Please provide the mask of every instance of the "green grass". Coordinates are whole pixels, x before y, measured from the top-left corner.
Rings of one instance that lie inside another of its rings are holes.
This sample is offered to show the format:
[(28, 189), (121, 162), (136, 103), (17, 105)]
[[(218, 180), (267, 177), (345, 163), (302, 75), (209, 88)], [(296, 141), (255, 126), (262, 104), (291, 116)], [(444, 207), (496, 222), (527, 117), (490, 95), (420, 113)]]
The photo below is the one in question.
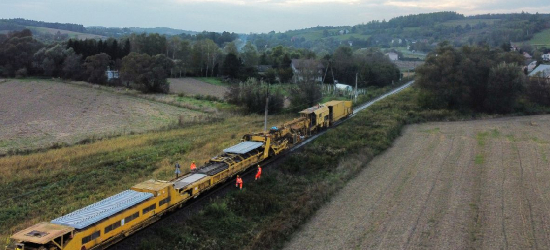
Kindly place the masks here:
[(485, 146), (486, 142), (486, 138), (491, 134), (488, 132), (480, 132), (476, 134), (476, 139), (479, 146)]
[(195, 77), (194, 79), (205, 82), (215, 85), (222, 86), (229, 86), (229, 84), (222, 82), (220, 78), (216, 77)]
[[(302, 31), (290, 32), (287, 34), (291, 37), (303, 38), (308, 41), (312, 41), (322, 39), (333, 39), (337, 41), (346, 41), (353, 37), (357, 39), (361, 39), (365, 40), (369, 38), (371, 35), (364, 35), (356, 33), (350, 33), (342, 35), (330, 35), (327, 37), (323, 37), (323, 30), (313, 30), (309, 31)], [(331, 34), (333, 33), (338, 34), (338, 32), (342, 29), (327, 29), (327, 31)]]
[(409, 50), (405, 47), (395, 47), (392, 49), (395, 49), (403, 54), (404, 57), (411, 58), (418, 58), (422, 60), (424, 60), (427, 55), (426, 53), (418, 52), (413, 53), (413, 52)]
[(484, 163), (485, 162), (485, 158), (483, 154), (477, 154), (475, 157), (475, 164), (478, 164), (479, 165)]
[(233, 105), (223, 102), (218, 102), (206, 100), (198, 99), (194, 97), (182, 96), (178, 96), (174, 99), (179, 103), (190, 104), (196, 106), (200, 108), (204, 108), (205, 107), (210, 108), (225, 109), (229, 108), (234, 107)]
[(463, 26), (463, 27), (468, 24), (471, 26), (473, 26), (479, 23), (485, 23), (490, 26), (494, 24), (495, 22), (501, 20), (499, 19), (464, 19), (462, 20), (452, 20), (444, 22), (441, 24), (444, 26), (454, 27), (459, 26)]
[(529, 41), (530, 44), (537, 47), (550, 47), (550, 29), (547, 29), (535, 34), (533, 38), (530, 40)]
[(83, 33), (58, 29), (43, 27), (26, 26), (32, 31), (33, 31), (41, 33), (56, 34), (58, 30), (59, 31), (63, 34), (67, 34), (70, 38), (78, 38), (80, 39), (89, 38), (102, 37), (98, 35), (96, 35)]

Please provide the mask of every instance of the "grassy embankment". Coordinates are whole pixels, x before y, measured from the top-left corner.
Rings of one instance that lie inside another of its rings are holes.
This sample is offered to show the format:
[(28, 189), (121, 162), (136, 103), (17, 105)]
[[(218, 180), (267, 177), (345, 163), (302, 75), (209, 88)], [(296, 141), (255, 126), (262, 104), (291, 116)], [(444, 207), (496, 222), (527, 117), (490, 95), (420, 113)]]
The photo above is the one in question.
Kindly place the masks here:
[(198, 214), (183, 223), (171, 225), (164, 228), (155, 228), (153, 233), (144, 238), (141, 244), (141, 249), (154, 249), (160, 246), (167, 249), (263, 249), (278, 248), (319, 208), (327, 201), (365, 166), (372, 158), (391, 146), (393, 140), (399, 136), (402, 128), (405, 124), (431, 120), (437, 120), (456, 116), (452, 112), (435, 110), (427, 111), (421, 110), (414, 102), (418, 91), (409, 89), (398, 95), (390, 97), (376, 104), (342, 125), (330, 131), (299, 152), (292, 155), (276, 169), (267, 169), (261, 180), (253, 183), (245, 183), (245, 188), (241, 191), (236, 190), (210, 204)]
[[(235, 116), (209, 124), (191, 125), (183, 128), (137, 135), (131, 135), (37, 153), (26, 155), (17, 155), (0, 158), (0, 216), (0, 239), (7, 239), (13, 232), (40, 221), (47, 221), (117, 193), (147, 179), (172, 179), (174, 161), (179, 161), (182, 166), (186, 166), (192, 160), (204, 162), (213, 156), (220, 153), (222, 149), (237, 143), (244, 133), (263, 130), (263, 116)], [(270, 117), (270, 124), (277, 124), (290, 119), (289, 115)]]

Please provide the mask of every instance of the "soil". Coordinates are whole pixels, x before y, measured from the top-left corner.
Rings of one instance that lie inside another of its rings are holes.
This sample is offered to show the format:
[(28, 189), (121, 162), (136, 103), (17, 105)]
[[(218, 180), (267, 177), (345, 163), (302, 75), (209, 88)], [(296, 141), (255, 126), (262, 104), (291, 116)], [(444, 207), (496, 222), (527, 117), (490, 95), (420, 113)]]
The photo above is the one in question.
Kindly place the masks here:
[(223, 86), (220, 86), (208, 83), (192, 78), (169, 78), (170, 86), (170, 92), (178, 94), (181, 93), (191, 96), (196, 95), (207, 95), (214, 96), (220, 99), (223, 99), (226, 92), (227, 92), (227, 88)]
[(64, 143), (71, 144), (87, 139), (123, 134), (136, 133), (157, 129), (177, 123), (180, 115), (189, 117), (199, 112), (172, 106), (110, 91), (74, 84), (43, 80), (30, 81), (26, 80), (6, 80), (0, 84), (0, 139), (0, 155), (11, 149), (25, 150), (49, 147), (56, 143)]
[(550, 154), (550, 116), (528, 116), (524, 117), (496, 119), (466, 122), (436, 123), (408, 126), (393, 147), (366, 165), (359, 175), (352, 180), (305, 224), (302, 229), (293, 236), (285, 248), (290, 249), (550, 249), (550, 192), (550, 164), (548, 158)]

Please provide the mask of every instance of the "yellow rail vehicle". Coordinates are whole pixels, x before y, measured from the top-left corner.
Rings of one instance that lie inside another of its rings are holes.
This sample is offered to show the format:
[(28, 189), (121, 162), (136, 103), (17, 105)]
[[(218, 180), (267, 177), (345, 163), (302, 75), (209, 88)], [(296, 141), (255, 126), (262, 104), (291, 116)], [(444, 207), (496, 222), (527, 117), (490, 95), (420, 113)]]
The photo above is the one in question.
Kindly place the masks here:
[(300, 117), (264, 132), (244, 135), (240, 143), (228, 148), (224, 149), (222, 154), (214, 157), (196, 171), (170, 181), (150, 180), (138, 184), (127, 190), (48, 222), (39, 223), (16, 233), (11, 238), (17, 242), (16, 249), (27, 249), (51, 250), (55, 249), (74, 250), (103, 249), (119, 241), (125, 237), (157, 221), (164, 214), (180, 207), (188, 200), (245, 170), (261, 162), (290, 148), (315, 131), (331, 126), (336, 122), (352, 114), (351, 101), (332, 101), (302, 111)]

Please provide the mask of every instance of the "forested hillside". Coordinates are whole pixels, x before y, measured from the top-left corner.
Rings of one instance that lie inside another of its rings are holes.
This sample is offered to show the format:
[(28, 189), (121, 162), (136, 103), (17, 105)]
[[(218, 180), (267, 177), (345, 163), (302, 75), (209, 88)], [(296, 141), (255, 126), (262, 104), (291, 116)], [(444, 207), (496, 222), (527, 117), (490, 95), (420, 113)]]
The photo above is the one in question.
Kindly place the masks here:
[(466, 17), (455, 12), (439, 12), (435, 13), (402, 16), (391, 19), (379, 21), (377, 20), (353, 26), (333, 27), (318, 27), (289, 31), (282, 33), (271, 32), (262, 34), (253, 34), (248, 37), (258, 48), (271, 47), (279, 45), (310, 49), (318, 53), (327, 53), (344, 44), (355, 48), (372, 47), (388, 48), (393, 47), (409, 47), (414, 50), (428, 52), (434, 49), (438, 43), (447, 40), (454, 46), (475, 45), (485, 44), (493, 47), (500, 46), (505, 43), (526, 41), (532, 38), (537, 33), (550, 28), (550, 14), (531, 14), (527, 13), (507, 14), (490, 14), (470, 16)]

